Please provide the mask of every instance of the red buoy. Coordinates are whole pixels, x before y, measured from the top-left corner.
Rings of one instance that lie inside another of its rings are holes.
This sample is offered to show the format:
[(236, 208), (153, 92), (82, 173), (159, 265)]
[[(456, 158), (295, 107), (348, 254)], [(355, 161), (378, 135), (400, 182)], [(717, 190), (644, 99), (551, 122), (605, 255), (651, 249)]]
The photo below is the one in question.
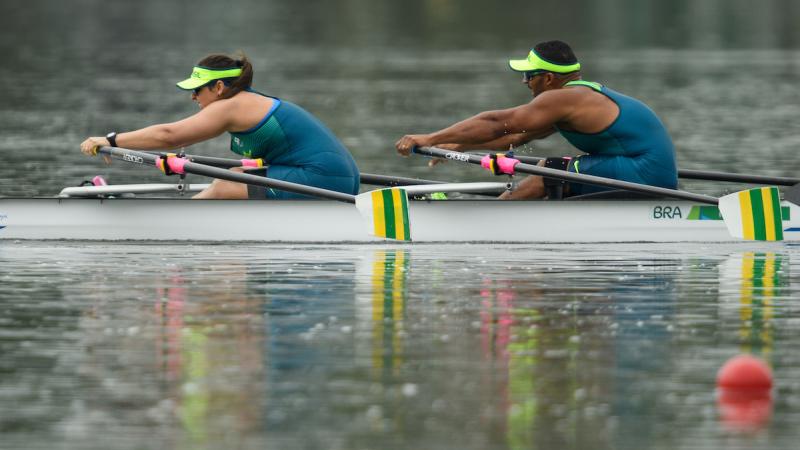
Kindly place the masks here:
[(717, 386), (722, 389), (747, 390), (758, 390), (767, 391), (772, 388), (773, 380), (771, 369), (761, 359), (748, 355), (739, 355), (728, 360), (719, 371), (717, 375)]
[(772, 399), (771, 390), (773, 383), (773, 378), (771, 370), (761, 359), (748, 355), (739, 355), (728, 360), (718, 372), (717, 377), (718, 394), (717, 399), (721, 419), (724, 426), (731, 431), (742, 432), (754, 432), (760, 430), (769, 422), (772, 411)]

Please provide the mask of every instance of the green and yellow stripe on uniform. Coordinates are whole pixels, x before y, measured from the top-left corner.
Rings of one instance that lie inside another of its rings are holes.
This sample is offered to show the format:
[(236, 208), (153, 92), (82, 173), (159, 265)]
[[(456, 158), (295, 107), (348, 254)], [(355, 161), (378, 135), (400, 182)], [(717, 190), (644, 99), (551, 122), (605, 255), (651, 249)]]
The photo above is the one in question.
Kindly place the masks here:
[(720, 198), (719, 207), (721, 213), (729, 230), (732, 235), (746, 240), (777, 241), (783, 240), (783, 232), (779, 191), (777, 187), (763, 187), (738, 192)]
[(411, 235), (406, 191), (399, 188), (389, 188), (369, 192), (358, 195), (356, 199), (356, 205), (361, 213), (368, 221), (371, 227), (370, 234), (380, 237), (398, 240), (411, 241)]

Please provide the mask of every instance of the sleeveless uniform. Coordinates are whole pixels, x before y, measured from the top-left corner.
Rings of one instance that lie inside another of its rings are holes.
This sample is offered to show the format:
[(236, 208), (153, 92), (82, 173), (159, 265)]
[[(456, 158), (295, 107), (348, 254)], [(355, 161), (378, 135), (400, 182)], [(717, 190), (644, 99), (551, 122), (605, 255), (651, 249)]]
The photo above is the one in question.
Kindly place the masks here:
[[(614, 91), (598, 83), (582, 81), (570, 81), (564, 86), (587, 86), (604, 95), (616, 103), (619, 108), (619, 115), (611, 125), (599, 133), (588, 134), (557, 129), (573, 146), (588, 154), (571, 159), (568, 170), (573, 172), (674, 189), (677, 188), (677, 167), (674, 146), (664, 125), (652, 110), (640, 101)], [(609, 188), (585, 184), (570, 183), (570, 195), (579, 195), (608, 190)]]
[[(273, 106), (263, 119), (251, 129), (241, 132), (231, 132), (230, 150), (247, 158), (261, 158), (269, 166), (266, 170), (266, 175), (270, 178), (356, 195), (359, 190), (360, 174), (355, 162), (349, 152), (333, 133), (318, 119), (297, 105), (271, 96), (274, 101)], [(313, 198), (308, 196), (270, 188), (266, 190), (266, 199), (284, 199)]]

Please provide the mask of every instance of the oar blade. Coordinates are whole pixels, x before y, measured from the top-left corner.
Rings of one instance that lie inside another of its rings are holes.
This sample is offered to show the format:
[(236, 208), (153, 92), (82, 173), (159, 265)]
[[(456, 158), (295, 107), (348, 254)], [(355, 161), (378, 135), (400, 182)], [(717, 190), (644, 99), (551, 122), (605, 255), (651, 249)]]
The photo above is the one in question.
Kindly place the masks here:
[(378, 237), (403, 241), (411, 241), (411, 235), (408, 201), (405, 190), (398, 188), (388, 188), (367, 192), (356, 196), (356, 206), (367, 224), (369, 233)]
[(771, 241), (783, 241), (783, 229), (779, 189), (775, 187), (763, 187), (741, 191), (721, 197), (719, 201), (719, 209), (731, 235), (746, 240)]

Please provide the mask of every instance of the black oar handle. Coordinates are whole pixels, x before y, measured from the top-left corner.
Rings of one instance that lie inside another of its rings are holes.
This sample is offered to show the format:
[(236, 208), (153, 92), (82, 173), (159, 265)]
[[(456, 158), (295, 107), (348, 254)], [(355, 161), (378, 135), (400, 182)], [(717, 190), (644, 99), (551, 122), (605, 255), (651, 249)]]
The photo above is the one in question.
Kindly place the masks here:
[[(514, 166), (515, 172), (523, 173), (585, 184), (589, 184), (648, 194), (699, 202), (714, 205), (718, 205), (718, 199), (710, 196), (671, 189), (640, 184), (583, 174), (574, 173), (561, 170), (547, 168), (520, 162)], [(433, 147), (415, 147), (411, 152), (423, 155), (438, 157), (480, 165), (483, 157), (471, 154), (440, 149)]]
[[(315, 197), (328, 199), (351, 203), (355, 203), (355, 196), (344, 193), (268, 178), (245, 173), (239, 173), (220, 168), (193, 162), (186, 160), (183, 164), (184, 172), (235, 182), (287, 191)], [(149, 165), (155, 167), (158, 160), (163, 157), (159, 154), (150, 153), (114, 147), (100, 147), (97, 152), (129, 162), (142, 165)]]

